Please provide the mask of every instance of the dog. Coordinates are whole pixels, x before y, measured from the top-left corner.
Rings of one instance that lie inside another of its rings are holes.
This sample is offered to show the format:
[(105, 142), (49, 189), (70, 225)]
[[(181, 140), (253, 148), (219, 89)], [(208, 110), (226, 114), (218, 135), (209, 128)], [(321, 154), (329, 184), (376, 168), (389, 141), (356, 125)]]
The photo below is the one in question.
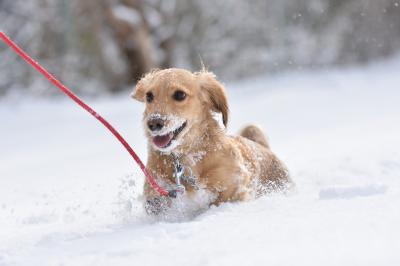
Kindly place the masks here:
[[(211, 197), (208, 205), (218, 205), (224, 202), (235, 201), (242, 201), (258, 197), (267, 191), (286, 188), (291, 181), (286, 167), (271, 150), (266, 137), (259, 127), (252, 125), (245, 127), (238, 136), (230, 136), (225, 133), (225, 129), (228, 123), (229, 113), (227, 98), (224, 86), (218, 81), (213, 73), (204, 70), (195, 73), (182, 69), (173, 68), (161, 70), (155, 70), (142, 77), (138, 82), (134, 91), (131, 96), (141, 102), (145, 102), (146, 107), (143, 116), (145, 134), (148, 140), (148, 156), (147, 167), (163, 186), (174, 187), (176, 182), (176, 161), (184, 167), (186, 175), (190, 175), (195, 182), (196, 186), (189, 180), (182, 180), (180, 186), (184, 186), (187, 197), (194, 197), (200, 189), (207, 191)], [(162, 197), (145, 181), (144, 188), (145, 208), (148, 213), (157, 214), (170, 206), (173, 199)], [(222, 122), (217, 119), (218, 114), (222, 118)]]

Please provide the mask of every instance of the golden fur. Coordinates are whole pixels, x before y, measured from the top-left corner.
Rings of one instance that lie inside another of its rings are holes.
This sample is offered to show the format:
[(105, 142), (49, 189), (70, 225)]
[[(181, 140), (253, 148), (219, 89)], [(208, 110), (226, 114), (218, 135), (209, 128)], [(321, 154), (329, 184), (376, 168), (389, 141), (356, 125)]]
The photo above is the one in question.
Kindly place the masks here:
[[(153, 102), (147, 102), (144, 114), (145, 131), (149, 140), (148, 157), (147, 167), (163, 184), (173, 186), (174, 182), (173, 173), (173, 159), (171, 154), (181, 157), (181, 164), (191, 168), (201, 187), (216, 195), (211, 204), (218, 204), (222, 202), (244, 200), (259, 196), (267, 189), (281, 188), (290, 182), (288, 172), (284, 165), (270, 149), (266, 138), (261, 130), (255, 126), (248, 126), (243, 129), (240, 136), (229, 136), (213, 116), (215, 112), (222, 114), (222, 120), (225, 128), (228, 122), (228, 107), (226, 94), (223, 85), (217, 81), (212, 73), (204, 71), (194, 73), (181, 69), (165, 69), (151, 72), (143, 77), (138, 83), (132, 97), (145, 103), (147, 93), (151, 92), (154, 96)], [(155, 115), (165, 118), (166, 129), (175, 122), (169, 117), (176, 117), (187, 122), (187, 126), (177, 137), (177, 146), (170, 150), (160, 150), (152, 141), (152, 135), (146, 125), (149, 119)], [(148, 204), (160, 196), (145, 181), (144, 194)], [(177, 89), (185, 92), (186, 98), (182, 101), (175, 100), (172, 96)], [(188, 197), (197, 192), (189, 185), (184, 183)]]

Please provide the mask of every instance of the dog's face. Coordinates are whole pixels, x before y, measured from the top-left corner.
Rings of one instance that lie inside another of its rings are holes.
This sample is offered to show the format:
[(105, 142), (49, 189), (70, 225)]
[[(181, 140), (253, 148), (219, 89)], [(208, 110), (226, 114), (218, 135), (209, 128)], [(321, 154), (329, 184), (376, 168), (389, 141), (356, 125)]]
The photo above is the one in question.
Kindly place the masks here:
[(153, 147), (162, 152), (168, 153), (180, 146), (189, 145), (195, 138), (199, 137), (201, 124), (211, 117), (210, 111), (221, 112), (225, 126), (228, 118), (228, 108), (224, 88), (218, 81), (216, 81), (213, 74), (206, 72), (192, 73), (182, 69), (165, 69), (167, 70), (154, 71), (146, 75), (139, 81), (133, 94), (133, 98), (146, 103), (146, 107), (143, 120), (146, 134)]

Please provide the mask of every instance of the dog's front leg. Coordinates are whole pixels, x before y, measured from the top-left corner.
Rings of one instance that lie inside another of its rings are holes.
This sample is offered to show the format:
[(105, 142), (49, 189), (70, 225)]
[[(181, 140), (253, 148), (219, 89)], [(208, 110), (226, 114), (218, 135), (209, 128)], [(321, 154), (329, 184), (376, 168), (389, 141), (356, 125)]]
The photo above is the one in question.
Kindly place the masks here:
[(147, 214), (152, 215), (158, 215), (162, 213), (168, 208), (170, 204), (170, 200), (166, 197), (160, 196), (151, 186), (146, 179), (144, 186), (144, 208)]
[(163, 213), (167, 208), (169, 204), (168, 205), (168, 200), (164, 197), (155, 197), (146, 200), (145, 203), (144, 207), (147, 214), (152, 215), (158, 215)]

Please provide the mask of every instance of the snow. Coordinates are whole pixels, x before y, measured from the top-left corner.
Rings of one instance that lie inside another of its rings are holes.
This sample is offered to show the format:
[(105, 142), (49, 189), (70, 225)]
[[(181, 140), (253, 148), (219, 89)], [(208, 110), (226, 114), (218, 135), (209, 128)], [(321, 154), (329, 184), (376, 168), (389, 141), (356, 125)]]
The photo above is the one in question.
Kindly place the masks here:
[[(175, 222), (155, 220), (145, 216), (140, 203), (140, 192), (143, 180), (139, 169), (123, 149), (100, 124), (68, 100), (56, 100), (10, 97), (0, 100), (1, 139), (0, 144), (0, 265), (257, 265), (400, 265), (400, 233), (400, 104), (400, 58), (366, 67), (337, 70), (291, 73), (227, 84), (231, 108), (231, 122), (228, 132), (235, 133), (245, 124), (253, 122), (263, 127), (268, 134), (272, 148), (288, 166), (297, 189), (289, 195), (269, 195), (254, 201), (224, 204), (194, 216), (181, 217)], [(132, 145), (142, 159), (146, 158), (146, 144), (141, 122), (144, 106), (125, 95), (89, 100), (90, 104), (116, 126)]]

